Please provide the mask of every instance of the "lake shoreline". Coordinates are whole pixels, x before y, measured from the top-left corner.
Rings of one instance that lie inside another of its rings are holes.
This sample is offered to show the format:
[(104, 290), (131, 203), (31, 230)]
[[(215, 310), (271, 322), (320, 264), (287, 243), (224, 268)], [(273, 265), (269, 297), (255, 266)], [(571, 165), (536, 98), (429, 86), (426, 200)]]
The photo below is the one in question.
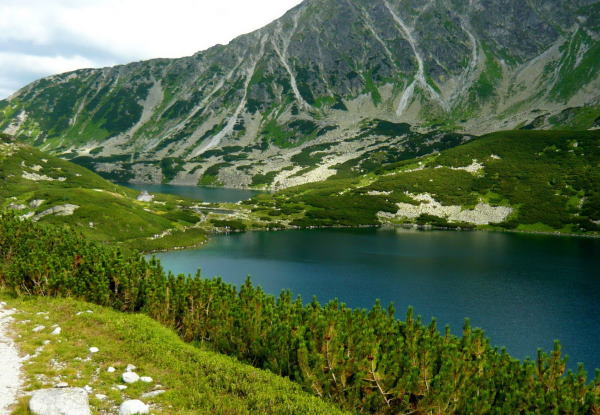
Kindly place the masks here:
[(320, 226), (261, 229), (234, 230), (225, 232), (213, 232), (207, 234), (207, 240), (195, 245), (187, 247), (173, 247), (150, 251), (142, 251), (142, 255), (148, 255), (180, 251), (201, 249), (211, 242), (211, 236), (219, 236), (231, 234), (236, 234), (248, 232), (276, 232), (296, 230), (324, 230), (347, 229), (366, 229), (370, 228), (391, 229), (397, 229), (399, 228), (423, 232), (434, 231), (461, 232), (476, 232), (499, 233), (534, 235), (594, 239), (600, 239), (600, 234), (578, 234), (558, 232), (550, 232), (534, 231), (490, 229), (466, 228), (456, 228), (440, 227), (428, 225), (408, 224), (388, 224), (372, 225), (344, 226)]

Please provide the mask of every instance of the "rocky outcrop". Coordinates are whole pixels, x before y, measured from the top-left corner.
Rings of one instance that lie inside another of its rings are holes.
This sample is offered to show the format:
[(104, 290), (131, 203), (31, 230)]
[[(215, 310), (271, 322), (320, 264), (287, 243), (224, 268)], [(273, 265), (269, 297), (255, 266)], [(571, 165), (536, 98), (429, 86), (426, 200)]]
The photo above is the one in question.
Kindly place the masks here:
[(88, 398), (88, 393), (82, 388), (53, 388), (49, 389), (44, 389), (33, 391), (29, 404), (29, 408), (32, 413), (36, 415), (91, 415)]
[(37, 221), (46, 216), (50, 215), (65, 216), (69, 216), (73, 214), (79, 207), (78, 205), (70, 204), (66, 204), (62, 205), (59, 205), (45, 210), (33, 216), (32, 220)]
[(394, 215), (387, 212), (379, 212), (378, 215), (383, 221), (387, 221), (395, 219), (415, 219), (424, 214), (440, 217), (452, 222), (461, 222), (479, 225), (484, 225), (503, 222), (513, 212), (512, 208), (504, 206), (492, 206), (486, 203), (479, 203), (472, 209), (466, 209), (460, 206), (445, 206), (438, 202), (430, 194), (422, 194), (418, 195), (409, 195), (421, 203), (416, 205), (405, 203), (397, 203), (398, 210)]

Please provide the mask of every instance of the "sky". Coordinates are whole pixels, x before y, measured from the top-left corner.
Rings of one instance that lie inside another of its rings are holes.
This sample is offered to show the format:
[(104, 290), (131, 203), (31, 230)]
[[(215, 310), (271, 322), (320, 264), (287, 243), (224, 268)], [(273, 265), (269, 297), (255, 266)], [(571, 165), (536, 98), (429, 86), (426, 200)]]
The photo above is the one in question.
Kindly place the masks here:
[(32, 81), (48, 75), (84, 68), (108, 66), (159, 57), (175, 58), (190, 55), (219, 43), (224, 45), (239, 35), (253, 31), (271, 22), (302, 1), (300, 0), (0, 0), (0, 100)]

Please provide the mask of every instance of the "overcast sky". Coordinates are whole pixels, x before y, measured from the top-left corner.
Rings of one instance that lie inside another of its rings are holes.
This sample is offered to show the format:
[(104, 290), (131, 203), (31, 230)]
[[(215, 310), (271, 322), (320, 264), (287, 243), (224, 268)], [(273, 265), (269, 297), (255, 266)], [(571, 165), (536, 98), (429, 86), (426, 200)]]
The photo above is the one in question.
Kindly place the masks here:
[(279, 17), (302, 0), (0, 0), (0, 100), (33, 80), (49, 75), (87, 67), (102, 67), (150, 58), (187, 56), (219, 43), (225, 44), (237, 36), (257, 29)]

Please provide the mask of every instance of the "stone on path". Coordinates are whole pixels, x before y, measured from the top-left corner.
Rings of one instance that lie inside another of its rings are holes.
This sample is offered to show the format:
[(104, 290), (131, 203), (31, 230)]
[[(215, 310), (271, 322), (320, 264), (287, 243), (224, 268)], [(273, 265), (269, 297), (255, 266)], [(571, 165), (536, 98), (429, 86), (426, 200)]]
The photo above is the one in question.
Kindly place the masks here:
[(145, 383), (149, 383), (153, 382), (153, 378), (148, 376), (141, 376), (139, 380)]
[(140, 400), (127, 400), (122, 403), (119, 410), (119, 415), (126, 415), (145, 414), (149, 414), (149, 407)]
[(140, 378), (135, 372), (126, 372), (122, 374), (122, 381), (129, 384), (137, 382)]
[(29, 408), (32, 413), (36, 415), (91, 415), (88, 399), (88, 394), (83, 388), (54, 388), (52, 389), (43, 389), (34, 391), (29, 404)]
[(144, 393), (140, 396), (143, 398), (150, 398), (158, 396), (166, 392), (165, 390), (156, 390), (150, 392)]

